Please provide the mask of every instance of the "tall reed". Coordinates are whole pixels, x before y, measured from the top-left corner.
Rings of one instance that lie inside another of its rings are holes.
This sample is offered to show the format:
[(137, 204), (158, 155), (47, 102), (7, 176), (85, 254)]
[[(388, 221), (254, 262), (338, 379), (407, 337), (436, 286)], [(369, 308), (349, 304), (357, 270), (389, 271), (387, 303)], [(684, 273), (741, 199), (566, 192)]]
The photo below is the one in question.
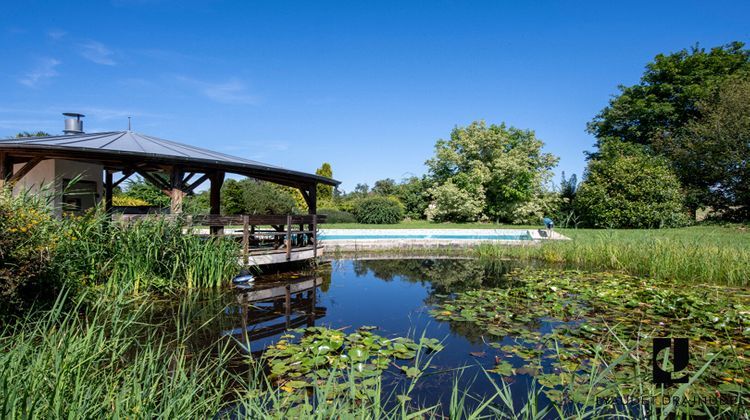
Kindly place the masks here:
[(239, 272), (239, 245), (230, 239), (220, 238), (202, 238), (185, 231), (179, 222), (161, 219), (143, 220), (132, 223), (107, 223), (96, 213), (85, 217), (64, 221), (74, 240), (64, 246), (65, 259), (60, 260), (61, 270), (71, 276), (79, 278), (90, 284), (101, 284), (113, 289), (124, 289), (136, 293), (149, 289), (168, 290), (202, 288), (213, 288), (229, 284), (230, 279)]
[[(519, 396), (501, 375), (484, 371), (491, 388), (483, 395), (469, 395), (466, 390), (472, 385), (456, 379), (447, 405), (422, 405), (410, 396), (426, 378), (420, 373), (395, 391), (386, 392), (378, 376), (375, 396), (363, 399), (352, 374), (344, 389), (330, 374), (328, 382), (316, 382), (303, 401), (290, 404), (287, 392), (276, 388), (265, 379), (262, 359), (251, 360), (240, 354), (217, 334), (201, 351), (189, 343), (202, 330), (209, 327), (222, 308), (214, 305), (211, 316), (195, 307), (204, 305), (191, 294), (186, 295), (174, 308), (173, 317), (154, 316), (153, 300), (120, 293), (116, 295), (100, 295), (98, 299), (85, 299), (91, 306), (65, 304), (64, 294), (51, 310), (5, 325), (0, 331), (0, 415), (4, 418), (96, 418), (105, 417), (154, 418), (315, 418), (445, 418), (518, 418), (537, 419), (554, 417), (571, 418), (657, 418), (674, 413), (688, 418), (691, 412), (673, 403), (624, 407), (600, 402), (597, 398), (602, 387), (613, 386), (614, 369), (633, 353), (624, 347), (622, 359), (604, 360), (594, 347), (590, 371), (582, 373), (584, 380), (572, 380), (559, 390), (561, 394), (582, 396), (574, 400), (550, 401), (543, 397), (543, 389), (535, 381)], [(738, 404), (730, 404), (723, 407), (697, 407), (720, 416), (748, 416)], [(662, 389), (652, 396), (659, 402), (666, 396), (684, 397), (690, 384), (671, 390)], [(614, 390), (619, 398), (638, 397), (641, 390), (653, 387), (627, 383), (628, 393)], [(418, 357), (415, 365), (419, 371), (429, 373), (430, 357)], [(705, 370), (705, 366), (689, 379), (692, 384)], [(633, 375), (633, 381), (642, 381), (643, 375)]]
[(481, 258), (516, 258), (542, 261), (548, 263), (567, 265), (578, 269), (601, 270), (617, 270), (633, 275), (669, 280), (689, 284), (705, 283), (738, 286), (747, 286), (750, 282), (750, 235), (736, 231), (734, 236), (720, 229), (715, 234), (710, 230), (685, 229), (671, 234), (671, 230), (659, 231), (565, 231), (573, 236), (572, 241), (548, 241), (539, 246), (518, 247), (486, 245), (478, 247), (474, 253)]

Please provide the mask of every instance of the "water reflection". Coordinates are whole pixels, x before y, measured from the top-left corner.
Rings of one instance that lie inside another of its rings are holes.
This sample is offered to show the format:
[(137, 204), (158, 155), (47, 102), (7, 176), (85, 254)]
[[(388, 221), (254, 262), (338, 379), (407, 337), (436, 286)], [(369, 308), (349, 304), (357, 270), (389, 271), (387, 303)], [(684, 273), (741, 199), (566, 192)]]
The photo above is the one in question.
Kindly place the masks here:
[[(459, 375), (462, 388), (477, 396), (492, 391), (493, 387), (478, 367), (492, 368), (496, 362), (487, 350), (487, 342), (511, 343), (511, 337), (496, 337), (472, 323), (436, 321), (429, 313), (434, 305), (453, 293), (467, 290), (494, 287), (512, 287), (509, 273), (518, 263), (510, 261), (488, 263), (467, 259), (372, 259), (368, 260), (337, 260), (306, 271), (259, 277), (251, 290), (234, 290), (227, 298), (220, 326), (214, 332), (230, 338), (246, 352), (257, 353), (276, 341), (284, 331), (298, 327), (318, 325), (350, 332), (361, 326), (376, 326), (378, 335), (385, 337), (403, 336), (417, 338), (423, 335), (443, 341), (445, 348), (432, 361), (429, 374), (420, 382), (412, 395), (419, 404), (447, 403), (454, 382)], [(532, 379), (527, 374), (508, 379), (521, 396)], [(396, 372), (388, 375), (389, 384), (400, 377)], [(395, 390), (384, 384), (386, 393)], [(486, 357), (476, 357), (486, 352)]]
[[(239, 291), (235, 296), (236, 304), (228, 305), (225, 310), (225, 314), (239, 320), (240, 326), (221, 332), (224, 337), (233, 336), (244, 352), (249, 352), (263, 351), (265, 339), (277, 336), (288, 330), (305, 326), (310, 327), (315, 325), (315, 321), (326, 315), (326, 307), (316, 306), (318, 289), (322, 286), (324, 282), (322, 277), (311, 275), (284, 281), (275, 281), (259, 284), (248, 290)], [(253, 347), (254, 342), (259, 343)]]
[(433, 294), (447, 294), (485, 287), (497, 287), (507, 284), (506, 275), (514, 268), (518, 267), (518, 263), (514, 260), (481, 262), (475, 259), (375, 259), (371, 260), (353, 260), (354, 272), (360, 277), (370, 272), (377, 278), (387, 281), (392, 281), (395, 277), (406, 281), (419, 283), (426, 286), (430, 286)]

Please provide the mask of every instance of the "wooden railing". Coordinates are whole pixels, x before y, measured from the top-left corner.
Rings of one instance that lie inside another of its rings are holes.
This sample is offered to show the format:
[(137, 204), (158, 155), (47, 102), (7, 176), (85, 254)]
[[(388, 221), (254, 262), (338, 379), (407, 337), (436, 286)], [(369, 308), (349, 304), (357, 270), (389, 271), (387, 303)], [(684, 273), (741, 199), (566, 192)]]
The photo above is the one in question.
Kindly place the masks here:
[(122, 219), (129, 220), (148, 218), (178, 218), (186, 223), (189, 228), (208, 227), (211, 235), (216, 235), (237, 237), (241, 235), (243, 263), (247, 265), (251, 255), (265, 254), (269, 251), (285, 250), (287, 261), (291, 260), (292, 250), (307, 247), (312, 247), (314, 257), (317, 258), (318, 249), (317, 234), (318, 224), (326, 222), (326, 215), (235, 215), (231, 216), (217, 215), (152, 215), (132, 215), (122, 216)]
[[(252, 252), (263, 253), (256, 249), (270, 246), (275, 250), (285, 248), (287, 261), (291, 260), (292, 249), (312, 246), (313, 256), (317, 258), (317, 223), (324, 223), (326, 217), (322, 215), (238, 215), (232, 216), (210, 215), (197, 215), (188, 218), (188, 222), (194, 226), (210, 226), (212, 234), (224, 235), (227, 226), (242, 226), (241, 234), (242, 240), (242, 251), (243, 261), (246, 265)], [(268, 225), (271, 229), (266, 228)]]

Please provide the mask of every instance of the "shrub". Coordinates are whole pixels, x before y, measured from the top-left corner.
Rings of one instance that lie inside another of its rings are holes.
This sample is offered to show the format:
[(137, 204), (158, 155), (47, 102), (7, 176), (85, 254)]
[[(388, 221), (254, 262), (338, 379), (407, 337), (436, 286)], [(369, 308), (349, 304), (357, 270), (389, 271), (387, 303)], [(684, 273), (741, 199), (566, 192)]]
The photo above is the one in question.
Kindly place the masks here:
[(357, 207), (356, 217), (358, 222), (368, 224), (392, 224), (399, 223), (404, 217), (404, 210), (402, 205), (397, 199), (390, 197), (376, 197), (363, 198)]
[(598, 156), (589, 161), (586, 176), (576, 195), (575, 206), (585, 223), (594, 227), (617, 228), (649, 228), (684, 226), (688, 220), (684, 207), (684, 199), (678, 179), (664, 160), (647, 154), (638, 146), (623, 144), (613, 140), (602, 145)]
[(0, 190), (0, 309), (3, 313), (16, 311), (23, 308), (25, 295), (33, 295), (40, 291), (52, 291), (56, 285), (49, 283), (47, 279), (50, 272), (56, 248), (62, 239), (69, 240), (68, 233), (60, 230), (46, 208), (47, 202), (41, 195), (22, 194), (14, 197), (9, 188)]
[(337, 206), (339, 210), (352, 214), (356, 217), (360, 202), (363, 199), (359, 198), (351, 198), (351, 197), (340, 201)]
[(115, 206), (129, 207), (150, 206), (150, 203), (140, 198), (124, 195), (114, 195), (112, 199), (112, 204)]
[(336, 209), (326, 208), (318, 210), (318, 214), (324, 215), (328, 216), (327, 217), (326, 223), (332, 224), (341, 223), (356, 223), (356, 219), (354, 215), (348, 212)]

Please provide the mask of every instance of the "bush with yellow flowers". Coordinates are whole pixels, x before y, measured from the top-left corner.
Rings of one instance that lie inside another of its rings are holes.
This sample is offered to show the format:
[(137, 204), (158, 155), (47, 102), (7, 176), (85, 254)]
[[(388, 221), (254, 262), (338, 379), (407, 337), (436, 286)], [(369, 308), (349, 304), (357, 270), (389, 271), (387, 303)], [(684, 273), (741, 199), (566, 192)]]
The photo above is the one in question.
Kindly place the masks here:
[(47, 279), (50, 269), (55, 248), (61, 240), (56, 222), (50, 215), (44, 199), (27, 194), (13, 196), (8, 189), (0, 190), (0, 310), (6, 311), (16, 309), (25, 301), (29, 301), (29, 293), (36, 293), (54, 285), (43, 284)]

